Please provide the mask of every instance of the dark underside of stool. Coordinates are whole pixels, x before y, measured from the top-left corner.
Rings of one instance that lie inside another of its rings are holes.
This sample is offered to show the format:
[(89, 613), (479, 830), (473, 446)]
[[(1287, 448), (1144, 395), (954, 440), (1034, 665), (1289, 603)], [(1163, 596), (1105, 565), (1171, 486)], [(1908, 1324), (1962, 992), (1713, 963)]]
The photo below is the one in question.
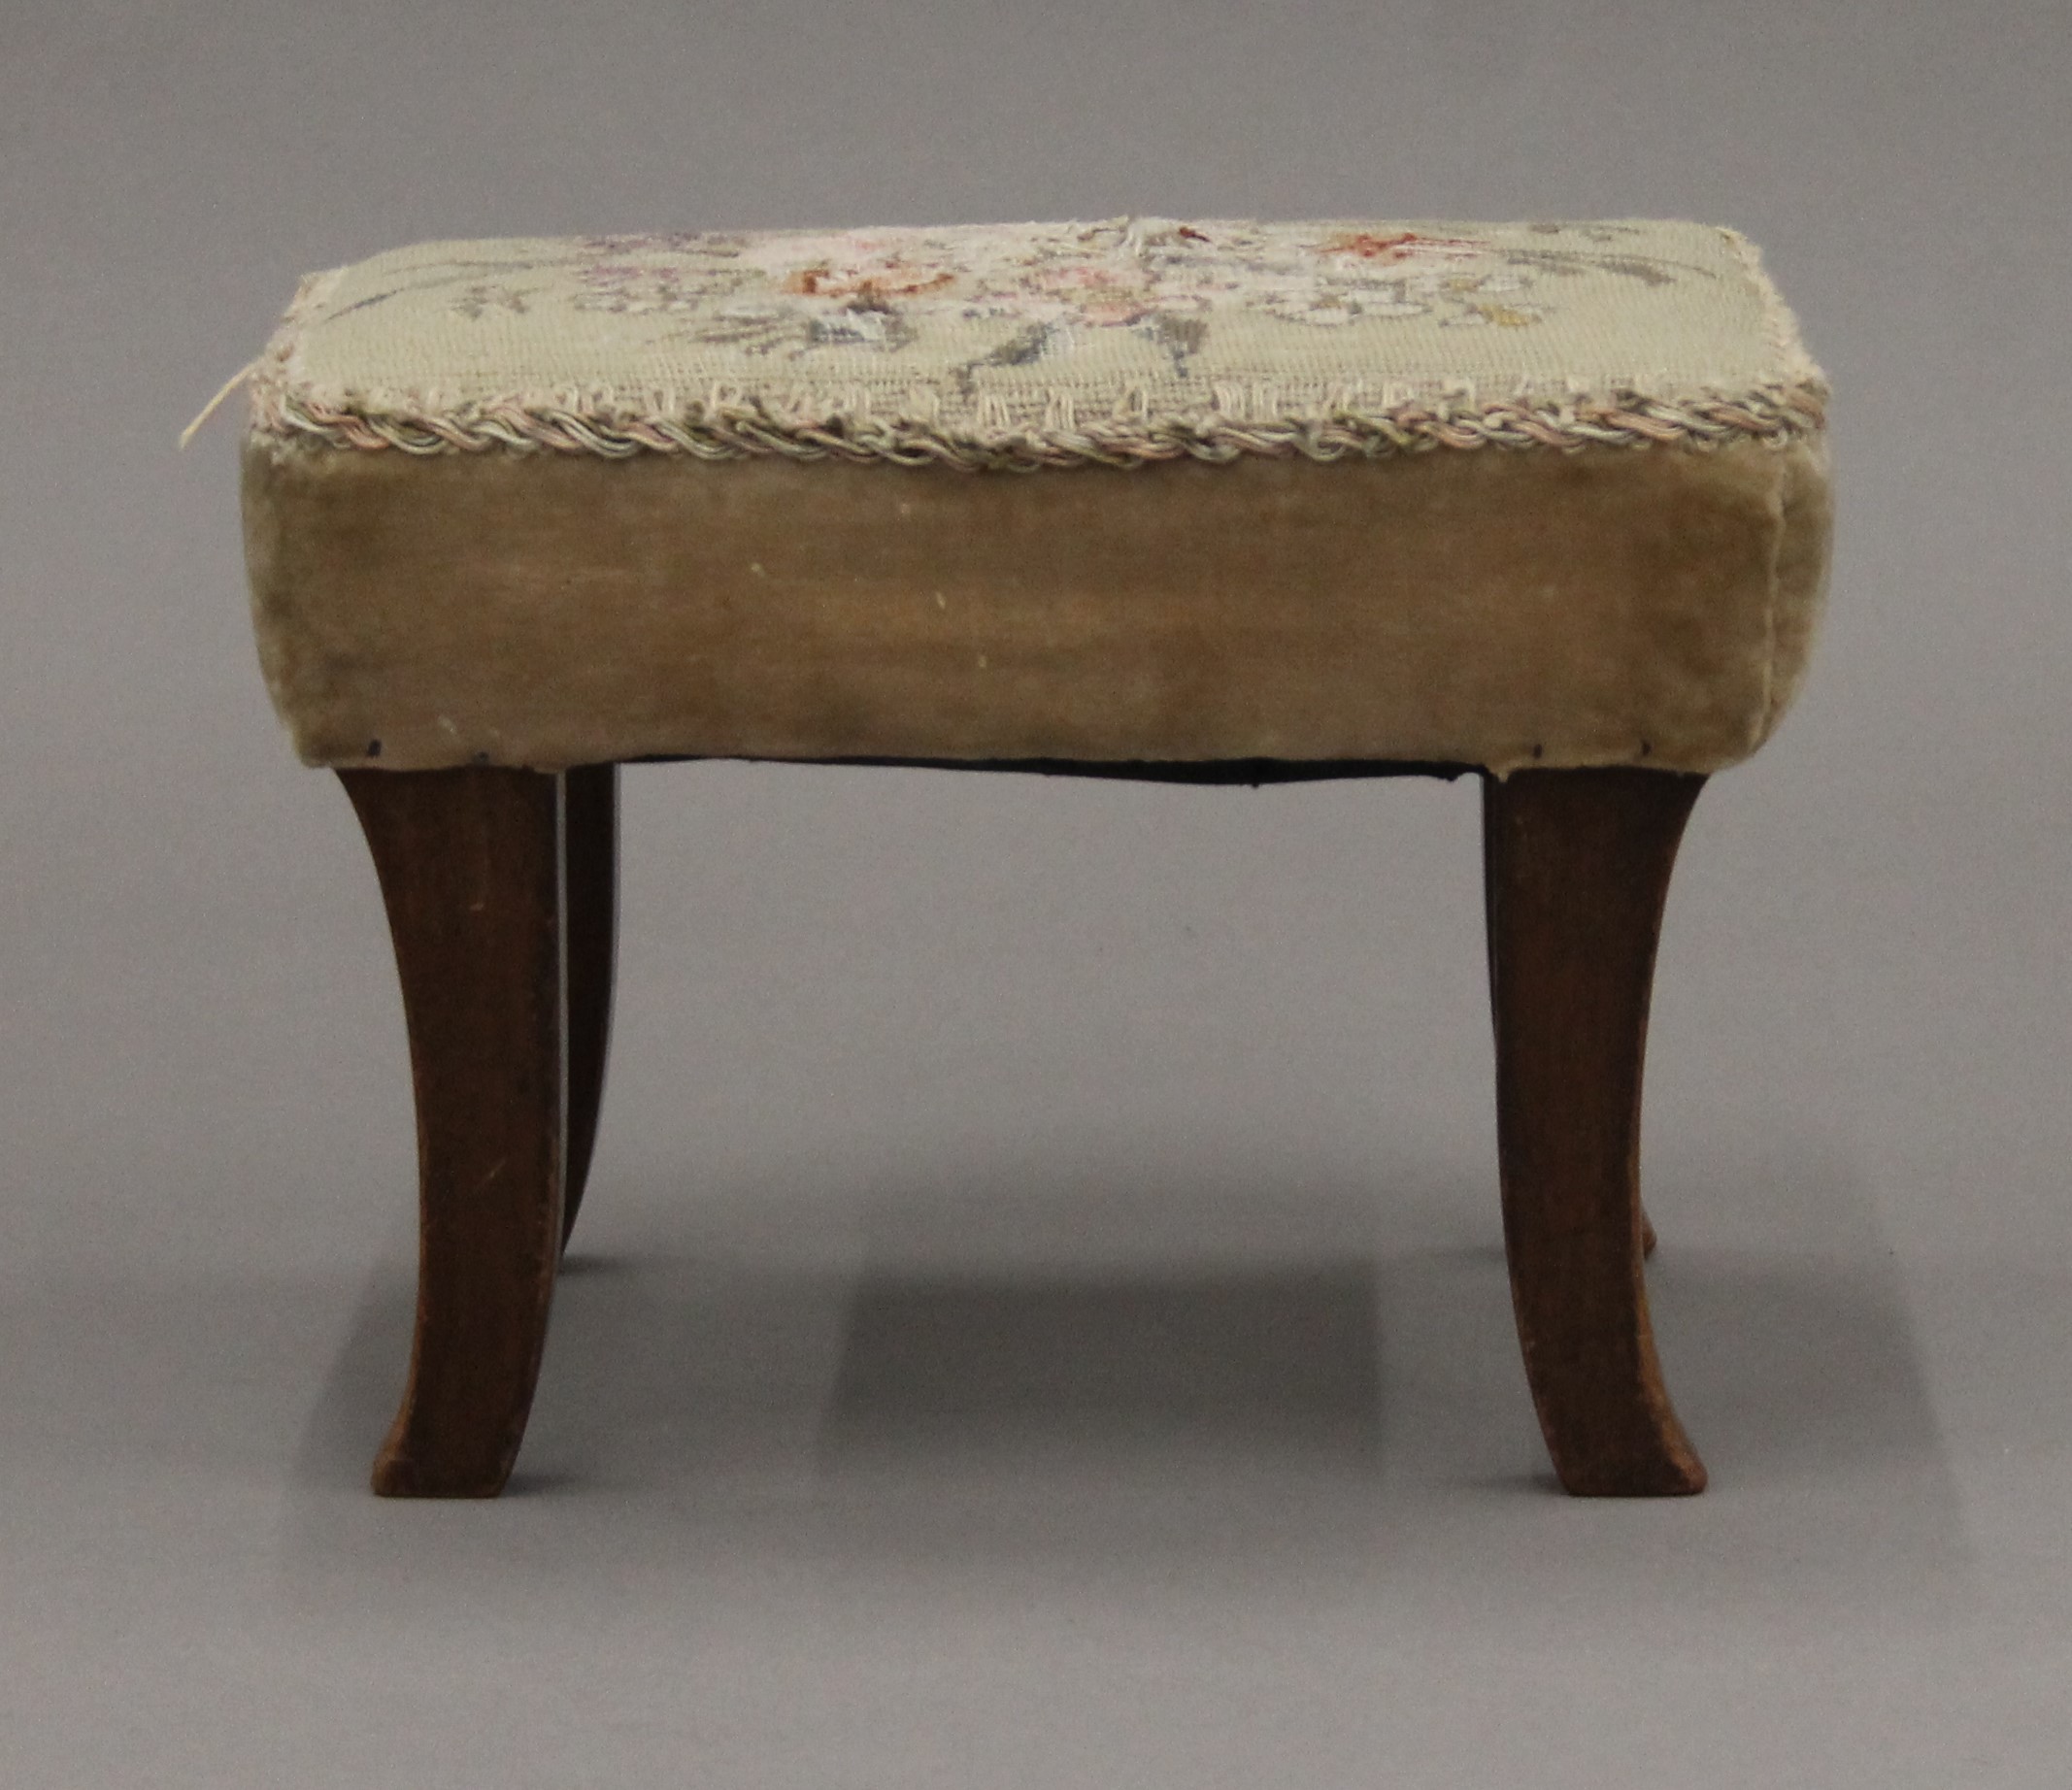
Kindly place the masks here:
[[(617, 938), (618, 770), (607, 763), (550, 773), (499, 767), (340, 771), (372, 848), (392, 929), (409, 1031), (420, 1142), (421, 1276), (408, 1389), (373, 1472), (376, 1490), (390, 1495), (487, 1496), (503, 1487), (517, 1455), (537, 1378), (556, 1269), (588, 1176), (604, 1080)], [(1706, 1476), (1666, 1398), (1651, 1334), (1641, 1263), (1653, 1240), (1640, 1206), (1637, 1172), (1642, 1063), (1654, 954), (1673, 856), (1703, 775), (1621, 767), (1531, 770), (1484, 779), (1485, 892), (1496, 1053), (1502, 1211), (1516, 1315), (1533, 1400), (1560, 1484), (1578, 1495), (1660, 1495), (1699, 1491)], [(1399, 775), (1455, 777), (1475, 766), (1366, 760), (1173, 762), (854, 760), (832, 760), (1229, 785)]]
[[(1279, 783), (1399, 777), (1426, 777), (1448, 779), (1480, 772), (1480, 767), (1468, 764), (1372, 759), (1281, 760), (1256, 757), (1221, 760), (1076, 760), (1056, 758), (978, 759), (852, 755), (797, 760), (737, 760), (733, 762), (781, 762), (837, 766), (971, 771), (1181, 784), (1194, 786), (1262, 786)], [(681, 754), (624, 761), (646, 763), (708, 762)]]

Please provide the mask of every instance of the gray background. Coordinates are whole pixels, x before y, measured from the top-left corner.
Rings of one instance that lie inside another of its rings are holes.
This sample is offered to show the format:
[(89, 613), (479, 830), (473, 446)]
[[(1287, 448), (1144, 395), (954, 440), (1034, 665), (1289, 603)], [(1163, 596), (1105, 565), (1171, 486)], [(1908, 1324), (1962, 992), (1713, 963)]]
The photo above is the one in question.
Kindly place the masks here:
[[(706, 1785), (2058, 1784), (2072, 1741), (2067, 1380), (2066, 774), (2072, 15), (2064, 5), (1050, 4), (177, 7), (13, 0), (0, 26), (0, 1775), (9, 1785)], [(1652, 1280), (1670, 1383), (1716, 1479), (1697, 1502), (1589, 1506), (1553, 1493), (1517, 1362), (1498, 1248), (1474, 787), (1422, 782), (1210, 792), (894, 772), (683, 766), (629, 774), (620, 1026), (597, 1175), (513, 1494), (491, 1507), (377, 1503), (362, 1478), (401, 1380), (413, 1274), (412, 1134), (400, 1015), (372, 870), (335, 779), (295, 765), (264, 702), (243, 603), (229, 417), (176, 455), (175, 432), (262, 339), (299, 273), (433, 235), (1109, 215), (1693, 215), (1755, 237), (1834, 381), (1840, 524), (1830, 614), (1805, 696), (1774, 743), (1702, 798), (1670, 903), (1652, 1044), (1647, 1175), (1665, 1243)]]

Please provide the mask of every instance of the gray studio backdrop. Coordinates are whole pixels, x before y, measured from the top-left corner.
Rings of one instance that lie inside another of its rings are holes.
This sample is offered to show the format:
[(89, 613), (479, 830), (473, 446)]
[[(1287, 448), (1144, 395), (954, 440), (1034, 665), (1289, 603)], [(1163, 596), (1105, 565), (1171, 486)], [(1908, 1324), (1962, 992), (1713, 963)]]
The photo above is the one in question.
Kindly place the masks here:
[[(2072, 388), (2072, 12), (2042, 4), (959, 4), (170, 6), (12, 0), (0, 25), (0, 1780), (10, 1785), (955, 1785), (1782, 1784), (2044, 1785), (2072, 1751), (2066, 1042)], [(378, 1505), (361, 1488), (408, 1348), (414, 1167), (404, 1041), (375, 881), (336, 779), (295, 765), (264, 701), (243, 603), (231, 412), (178, 455), (176, 432), (262, 339), (299, 275), (418, 237), (1109, 215), (1697, 216), (1755, 238), (1832, 378), (1840, 520), (1829, 619), (1803, 700), (1773, 744), (1701, 798), (1671, 899), (1652, 1039), (1646, 1176), (1664, 1242), (1653, 1283), (1670, 1383), (1716, 1479), (1696, 1503), (1582, 1507), (1551, 1492), (1517, 1363), (1499, 1257), (1474, 786), (1406, 782), (1210, 792), (882, 771), (682, 766), (628, 774), (620, 1024), (597, 1173), (514, 1494), (494, 1507)]]

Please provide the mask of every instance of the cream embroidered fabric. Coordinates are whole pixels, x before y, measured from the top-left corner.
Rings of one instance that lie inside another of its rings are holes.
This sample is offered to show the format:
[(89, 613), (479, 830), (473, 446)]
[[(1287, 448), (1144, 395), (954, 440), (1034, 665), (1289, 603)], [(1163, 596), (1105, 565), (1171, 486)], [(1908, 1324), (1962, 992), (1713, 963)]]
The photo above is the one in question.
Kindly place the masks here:
[(1442, 448), (1792, 443), (1821, 430), (1826, 387), (1749, 243), (1732, 230), (1688, 222), (1260, 222), (1136, 217), (1106, 222), (445, 242), (402, 249), (307, 279), (252, 378), (253, 428), (262, 438), (420, 454), (487, 449), (886, 460), (980, 468), (1301, 455), (1317, 459)]

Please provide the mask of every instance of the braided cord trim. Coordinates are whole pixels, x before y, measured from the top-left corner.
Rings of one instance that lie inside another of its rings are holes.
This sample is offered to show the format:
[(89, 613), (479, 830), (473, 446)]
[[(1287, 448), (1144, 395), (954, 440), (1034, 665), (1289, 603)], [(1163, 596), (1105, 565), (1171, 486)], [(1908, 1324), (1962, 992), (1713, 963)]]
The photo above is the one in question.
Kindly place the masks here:
[(1186, 458), (1222, 465), (1248, 455), (1330, 461), (1447, 448), (1560, 449), (1658, 445), (1709, 449), (1742, 439), (1781, 448), (1824, 428), (1826, 387), (1811, 379), (1741, 394), (1668, 400), (1630, 394), (1554, 405), (1515, 401), (1400, 405), (1377, 412), (1344, 411), (1253, 423), (1214, 414), (1129, 416), (1060, 426), (1013, 427), (983, 434), (879, 416), (791, 416), (752, 401), (693, 406), (678, 414), (584, 410), (518, 401), (488, 402), (449, 410), (358, 411), (275, 388), (256, 395), (252, 427), (261, 434), (333, 448), (425, 455), (494, 450), (584, 453), (620, 459), (651, 451), (717, 461), (762, 457), (944, 466), (966, 471), (1041, 469), (1091, 464), (1119, 468)]

